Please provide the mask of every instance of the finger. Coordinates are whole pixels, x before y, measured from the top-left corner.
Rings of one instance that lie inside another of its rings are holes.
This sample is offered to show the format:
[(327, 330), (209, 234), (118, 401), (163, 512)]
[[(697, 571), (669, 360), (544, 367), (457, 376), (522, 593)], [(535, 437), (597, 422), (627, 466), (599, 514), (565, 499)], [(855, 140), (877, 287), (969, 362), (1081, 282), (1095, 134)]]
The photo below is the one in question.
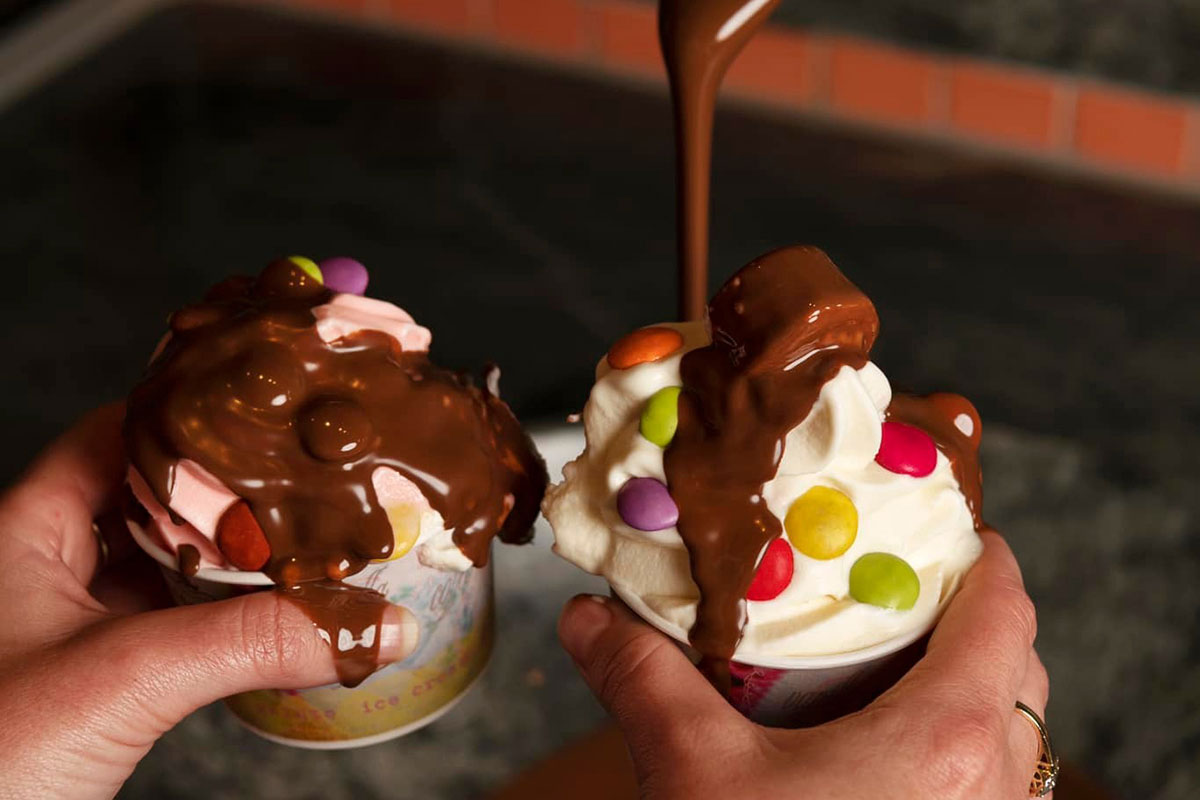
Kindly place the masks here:
[(669, 757), (673, 747), (685, 749), (698, 743), (688, 740), (697, 732), (723, 726), (745, 727), (745, 720), (726, 702), (671, 640), (634, 616), (624, 605), (600, 596), (579, 595), (567, 603), (559, 622), (559, 635), (565, 649), (575, 661), (589, 687), (617, 721), (625, 735), (639, 772), (644, 775), (655, 759)]
[(122, 616), (170, 607), (174, 604), (162, 577), (160, 565), (145, 553), (138, 551), (126, 558), (108, 565), (98, 574), (89, 587), (89, 593), (112, 614)]
[[(121, 719), (114, 721), (128, 737), (151, 742), (193, 710), (232, 694), (261, 689), (296, 689), (328, 684), (338, 680), (331, 651), (302, 610), (276, 591), (262, 591), (219, 602), (172, 608), (112, 620), (92, 628), (71, 645), (68, 658), (75, 664), (105, 664), (105, 679), (115, 686), (107, 704), (124, 711)], [(419, 623), (407, 609), (388, 604), (378, 633), (380, 665), (400, 660), (414, 650), (419, 638)]]
[(981, 534), (985, 551), (967, 574), (959, 591), (931, 636), (926, 655), (895, 688), (893, 695), (921, 701), (926, 708), (1007, 710), (1012, 709), (1036, 633), (1035, 610), (1025, 590), (1018, 565), (1008, 545), (992, 530)]
[(124, 477), (124, 450), (121, 440), (120, 428), (123, 412), (123, 403), (114, 403), (91, 412), (44, 451), (15, 486), (0, 499), (0, 514), (3, 518), (3, 535), (0, 539), (0, 548), (25, 547), (54, 559), (61, 559), (84, 586), (88, 583), (97, 565), (98, 549), (92, 529), (92, 519), (108, 505)]
[(100, 539), (100, 552), (97, 569), (102, 570), (116, 564), (142, 551), (130, 533), (127, 518), (129, 504), (137, 502), (126, 484), (118, 495), (120, 499), (98, 514), (94, 520), (94, 532)]
[[(1014, 712), (1010, 725), (1009, 738), (1009, 748), (1016, 785), (1025, 788), (1034, 774), (1041, 751), (1041, 739), (1034, 725), (1021, 714)], [(1031, 649), (1028, 654), (1026, 670), (1017, 697), (1044, 720), (1049, 688), (1048, 675), (1037, 653)]]

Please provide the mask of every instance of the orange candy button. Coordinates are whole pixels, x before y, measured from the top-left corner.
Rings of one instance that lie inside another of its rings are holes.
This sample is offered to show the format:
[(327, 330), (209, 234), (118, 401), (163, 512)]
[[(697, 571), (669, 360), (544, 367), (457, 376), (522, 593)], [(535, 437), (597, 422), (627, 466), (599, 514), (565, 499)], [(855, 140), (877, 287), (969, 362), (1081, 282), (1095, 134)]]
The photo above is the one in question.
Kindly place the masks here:
[(665, 327), (653, 326), (633, 331), (620, 339), (613, 345), (607, 355), (607, 361), (613, 369), (628, 369), (639, 364), (656, 361), (671, 355), (683, 345), (683, 337), (678, 331)]

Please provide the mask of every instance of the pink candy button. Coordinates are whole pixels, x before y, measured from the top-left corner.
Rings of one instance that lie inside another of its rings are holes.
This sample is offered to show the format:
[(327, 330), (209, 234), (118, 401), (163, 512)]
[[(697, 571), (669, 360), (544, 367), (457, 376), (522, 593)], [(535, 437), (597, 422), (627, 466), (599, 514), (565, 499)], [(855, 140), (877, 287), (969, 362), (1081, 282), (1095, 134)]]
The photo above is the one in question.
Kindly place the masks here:
[(927, 476), (935, 469), (937, 457), (937, 450), (934, 441), (925, 431), (913, 426), (888, 420), (882, 424), (882, 439), (880, 448), (875, 458), (876, 462), (891, 472), (919, 477)]
[(746, 599), (752, 601), (769, 601), (779, 596), (792, 580), (794, 569), (794, 558), (791, 547), (787, 540), (781, 537), (773, 540), (766, 548), (746, 595)]

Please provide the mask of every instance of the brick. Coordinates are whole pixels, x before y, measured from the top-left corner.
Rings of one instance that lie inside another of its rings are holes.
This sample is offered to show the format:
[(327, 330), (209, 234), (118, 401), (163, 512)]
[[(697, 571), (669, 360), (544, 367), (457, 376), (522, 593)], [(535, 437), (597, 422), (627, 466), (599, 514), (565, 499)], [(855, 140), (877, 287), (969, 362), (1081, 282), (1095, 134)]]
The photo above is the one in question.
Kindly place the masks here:
[(598, 41), (601, 59), (607, 65), (621, 69), (658, 76), (665, 78), (665, 71), (659, 47), (656, 10), (653, 4), (623, 0), (607, 0), (596, 5)]
[(467, 35), (470, 31), (469, 0), (389, 0), (387, 10), (393, 20), (403, 25), (455, 35)]
[(958, 131), (987, 140), (1028, 148), (1043, 149), (1054, 145), (1055, 78), (991, 65), (964, 62), (953, 65), (950, 81), (950, 123)]
[(833, 108), (852, 116), (889, 123), (909, 125), (927, 123), (933, 117), (933, 92), (937, 65), (930, 57), (892, 47), (840, 37), (832, 42), (830, 73), (830, 102)]
[(1081, 89), (1078, 99), (1075, 122), (1075, 147), (1080, 156), (1091, 161), (1134, 170), (1160, 174), (1177, 174), (1182, 170), (1187, 113), (1183, 104), (1135, 91), (1098, 86)]
[(809, 39), (799, 31), (770, 28), (760, 32), (750, 40), (744, 50), (733, 63), (725, 80), (725, 85), (738, 92), (791, 105), (802, 105), (814, 96), (814, 82), (809, 63)]
[(494, 0), (492, 10), (493, 29), (496, 39), (500, 42), (543, 54), (559, 56), (581, 56), (584, 49), (584, 10), (578, 0)]

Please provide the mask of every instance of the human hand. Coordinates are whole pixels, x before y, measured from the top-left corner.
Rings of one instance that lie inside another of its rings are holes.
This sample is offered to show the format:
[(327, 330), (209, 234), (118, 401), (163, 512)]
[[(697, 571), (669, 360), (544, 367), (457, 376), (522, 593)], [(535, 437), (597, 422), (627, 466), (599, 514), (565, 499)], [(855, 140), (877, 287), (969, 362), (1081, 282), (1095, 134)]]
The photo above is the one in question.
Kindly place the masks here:
[(618, 601), (585, 595), (571, 600), (559, 623), (559, 635), (587, 682), (621, 727), (632, 756), (643, 798), (762, 797), (862, 798), (867, 797), (991, 800), (1026, 798), (1040, 746), (1034, 728), (1013, 710), (1018, 698), (1043, 717), (1048, 695), (1048, 676), (1033, 647), (1037, 621), (1013, 554), (998, 533), (982, 533), (985, 548), (932, 635), (925, 656), (899, 682), (862, 711), (814, 728), (787, 730), (762, 727), (745, 719), (708, 683), (673, 642), (637, 618)]
[[(330, 651), (305, 615), (276, 592), (264, 591), (210, 604), (153, 610), (167, 603), (156, 567), (128, 541), (109, 541), (113, 562), (102, 566), (92, 518), (112, 503), (126, 474), (119, 428), (123, 409), (115, 404), (92, 413), (45, 452), (20, 481), (0, 498), (0, 720), (0, 798), (100, 798), (113, 796), (157, 738), (197, 708), (234, 693), (265, 688), (305, 688), (337, 681)], [(406, 611), (392, 606), (380, 633), (380, 663), (402, 659), (415, 647), (419, 625)]]

